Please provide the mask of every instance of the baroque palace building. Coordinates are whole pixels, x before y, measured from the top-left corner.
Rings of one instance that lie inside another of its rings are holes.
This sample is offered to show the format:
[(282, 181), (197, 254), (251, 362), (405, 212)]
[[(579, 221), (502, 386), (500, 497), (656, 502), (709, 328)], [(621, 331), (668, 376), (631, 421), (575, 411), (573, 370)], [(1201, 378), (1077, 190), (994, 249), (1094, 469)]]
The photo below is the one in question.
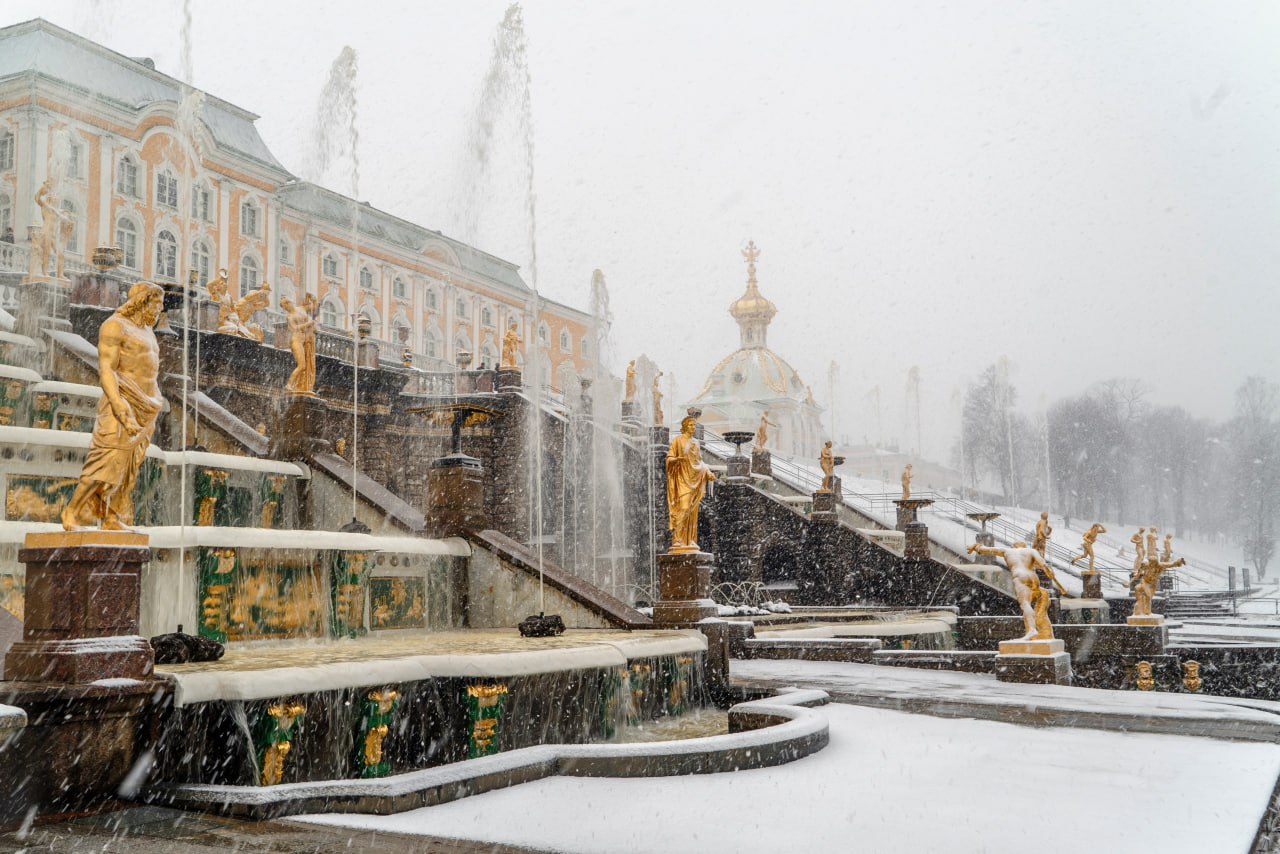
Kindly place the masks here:
[(524, 342), (521, 363), (538, 340), (546, 346), (542, 381), (563, 388), (587, 371), (594, 357), (590, 315), (534, 295), (513, 264), (436, 232), (295, 177), (270, 151), (255, 128), (256, 114), (189, 87), (156, 69), (150, 60), (129, 58), (40, 19), (0, 29), (0, 274), (27, 271), (31, 229), (41, 221), (35, 195), (47, 180), (65, 219), (61, 236), (68, 272), (87, 271), (95, 247), (118, 246), (124, 255), (119, 272), (126, 278), (179, 283), (192, 272), (201, 286), (224, 268), (234, 296), (270, 282), (272, 320), (280, 320), (280, 300), (310, 293), (319, 299), (318, 320), (329, 333), (350, 335), (355, 314), (368, 315), (383, 359), (398, 361), (409, 354), (416, 368), (451, 371), (462, 352), (472, 353), (472, 366), (496, 366), (506, 325), (514, 321)]

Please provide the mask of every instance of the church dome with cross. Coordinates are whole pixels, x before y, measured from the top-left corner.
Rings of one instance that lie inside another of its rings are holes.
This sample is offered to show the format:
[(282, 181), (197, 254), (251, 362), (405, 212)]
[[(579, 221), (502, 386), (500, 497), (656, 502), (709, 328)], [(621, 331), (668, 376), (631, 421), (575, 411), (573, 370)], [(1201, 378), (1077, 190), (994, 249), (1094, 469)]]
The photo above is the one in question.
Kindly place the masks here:
[(803, 458), (816, 457), (820, 446), (821, 412), (809, 388), (790, 364), (767, 346), (768, 327), (777, 313), (777, 307), (760, 292), (756, 274), (756, 261), (761, 253), (752, 240), (742, 252), (747, 264), (747, 283), (745, 292), (729, 306), (729, 312), (740, 327), (740, 347), (726, 356), (713, 368), (700, 392), (688, 405), (702, 409), (702, 423), (709, 429), (718, 433), (733, 429), (754, 431), (765, 411), (770, 422), (768, 448), (778, 454)]

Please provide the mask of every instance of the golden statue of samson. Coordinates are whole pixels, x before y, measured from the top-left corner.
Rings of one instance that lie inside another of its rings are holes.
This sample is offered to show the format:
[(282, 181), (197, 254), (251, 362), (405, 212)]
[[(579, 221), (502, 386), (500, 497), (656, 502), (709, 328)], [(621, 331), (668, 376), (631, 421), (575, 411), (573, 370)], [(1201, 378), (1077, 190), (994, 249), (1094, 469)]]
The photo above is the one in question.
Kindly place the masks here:
[(98, 403), (96, 421), (78, 485), (61, 516), (64, 529), (73, 530), (81, 527), (88, 517), (97, 518), (104, 530), (127, 530), (133, 519), (132, 489), (164, 402), (157, 383), (159, 367), (159, 348), (152, 328), (162, 310), (163, 292), (160, 286), (149, 282), (138, 282), (130, 288), (127, 300), (100, 327), (98, 345), (100, 382), (103, 393)]

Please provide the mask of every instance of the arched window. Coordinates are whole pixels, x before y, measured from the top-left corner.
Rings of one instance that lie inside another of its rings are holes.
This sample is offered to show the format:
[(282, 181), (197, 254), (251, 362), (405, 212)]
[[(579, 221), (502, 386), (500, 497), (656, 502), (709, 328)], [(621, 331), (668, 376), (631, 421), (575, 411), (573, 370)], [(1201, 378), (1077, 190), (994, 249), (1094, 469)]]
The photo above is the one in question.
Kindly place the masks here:
[(203, 284), (210, 280), (211, 252), (207, 243), (202, 240), (198, 240), (192, 244), (190, 265), (191, 269), (196, 271), (199, 284)]
[(331, 328), (339, 328), (339, 313), (338, 308), (331, 299), (326, 298), (322, 304), (320, 310), (320, 323)]
[(177, 242), (171, 231), (163, 230), (158, 233), (156, 248), (155, 276), (174, 280), (177, 276), (176, 268), (177, 248)]
[(123, 266), (135, 270), (139, 269), (138, 248), (138, 232), (136, 227), (129, 219), (121, 218), (116, 224), (116, 244), (122, 251), (122, 257), (121, 262)]
[(325, 277), (334, 278), (338, 277), (338, 261), (336, 257), (331, 254), (326, 254), (322, 260), (322, 273)]
[(157, 172), (156, 181), (156, 204), (176, 210), (178, 202), (178, 185), (177, 178), (168, 169), (163, 169)]
[(61, 233), (64, 239), (64, 247), (67, 252), (79, 253), (78, 237), (79, 223), (76, 205), (71, 200), (63, 200), (60, 205), (65, 217), (61, 226)]
[(245, 294), (259, 287), (260, 272), (257, 260), (251, 256), (245, 256), (241, 259), (240, 266), (240, 294)]
[(258, 213), (258, 207), (250, 200), (247, 199), (241, 202), (240, 211), (240, 235), (255, 237), (259, 234)]
[(488, 306), (484, 306), (481, 311), (481, 324), (486, 327), (491, 327), (494, 325), (492, 309)]
[(426, 295), (426, 304), (427, 308), (434, 310), (438, 308), (438, 301), (436, 292), (434, 288), (428, 288)]
[(374, 292), (374, 276), (371, 270), (366, 267), (362, 267), (359, 272), (359, 285), (362, 291)]
[(559, 337), (560, 350), (564, 353), (572, 353), (571, 336), (567, 330), (562, 330)]
[(489, 343), (485, 343), (481, 349), (481, 357), (480, 364), (482, 367), (491, 368), (497, 367), (497, 363), (496, 354), (493, 347)]
[(13, 133), (5, 130), (0, 136), (0, 171), (7, 171), (14, 169), (15, 151), (15, 137)]
[(455, 345), (454, 349), (455, 357), (460, 353), (470, 351), (465, 338), (460, 335), (455, 341)]
[(392, 293), (395, 298), (403, 300), (408, 298), (408, 288), (403, 278), (396, 276), (393, 281)]
[(126, 155), (120, 159), (118, 166), (117, 183), (116, 187), (117, 192), (123, 195), (136, 198), (138, 194), (138, 165), (131, 155)]
[(394, 344), (402, 346), (411, 346), (411, 331), (409, 325), (402, 320), (398, 319), (393, 322), (392, 331), (392, 340)]

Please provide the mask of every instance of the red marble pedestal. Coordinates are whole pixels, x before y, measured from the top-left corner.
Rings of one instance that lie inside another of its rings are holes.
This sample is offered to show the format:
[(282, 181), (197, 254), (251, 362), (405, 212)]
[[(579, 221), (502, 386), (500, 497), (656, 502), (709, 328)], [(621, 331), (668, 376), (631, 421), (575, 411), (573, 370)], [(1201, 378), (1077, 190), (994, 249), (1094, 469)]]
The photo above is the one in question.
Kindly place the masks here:
[(26, 605), (23, 639), (12, 646), (4, 659), (4, 677), (7, 681), (84, 683), (111, 678), (149, 678), (152, 672), (155, 657), (148, 641), (139, 636), (140, 568), (152, 558), (146, 534), (92, 530), (28, 534), (18, 557), (26, 566)]
[(718, 608), (710, 598), (711, 580), (714, 559), (711, 554), (703, 552), (667, 553), (659, 554), (657, 558), (659, 577), (658, 601), (654, 605), (653, 622), (664, 625), (695, 623), (705, 618), (718, 616)]

